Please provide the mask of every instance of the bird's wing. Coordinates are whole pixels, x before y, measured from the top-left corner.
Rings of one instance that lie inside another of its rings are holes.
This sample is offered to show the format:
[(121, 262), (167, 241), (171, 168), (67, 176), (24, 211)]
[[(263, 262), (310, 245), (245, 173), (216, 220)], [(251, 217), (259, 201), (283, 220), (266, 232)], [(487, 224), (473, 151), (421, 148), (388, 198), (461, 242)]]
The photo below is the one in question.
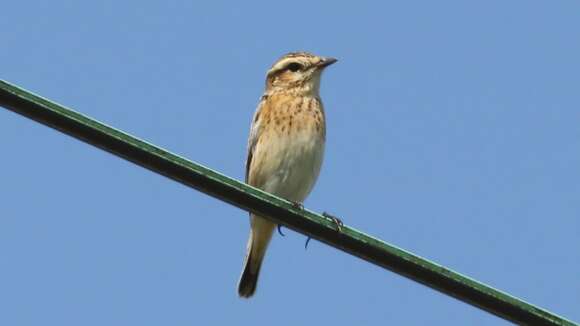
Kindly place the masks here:
[(263, 96), (253, 116), (248, 142), (247, 155), (246, 165), (245, 182), (249, 182), (250, 173), (250, 169), (252, 162), (253, 156), (255, 149), (257, 143), (261, 134), (260, 129), (261, 131), (261, 121), (260, 116), (265, 102), (265, 98)]

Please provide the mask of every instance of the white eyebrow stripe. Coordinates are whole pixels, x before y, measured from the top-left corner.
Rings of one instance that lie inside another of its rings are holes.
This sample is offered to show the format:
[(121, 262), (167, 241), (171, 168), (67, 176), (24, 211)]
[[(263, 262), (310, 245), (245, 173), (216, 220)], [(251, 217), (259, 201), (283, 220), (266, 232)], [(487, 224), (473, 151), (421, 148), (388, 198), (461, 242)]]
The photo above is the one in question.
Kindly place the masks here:
[(283, 68), (288, 64), (291, 62), (296, 62), (301, 61), (294, 58), (284, 58), (279, 61), (273, 66), (271, 70), (279, 70)]

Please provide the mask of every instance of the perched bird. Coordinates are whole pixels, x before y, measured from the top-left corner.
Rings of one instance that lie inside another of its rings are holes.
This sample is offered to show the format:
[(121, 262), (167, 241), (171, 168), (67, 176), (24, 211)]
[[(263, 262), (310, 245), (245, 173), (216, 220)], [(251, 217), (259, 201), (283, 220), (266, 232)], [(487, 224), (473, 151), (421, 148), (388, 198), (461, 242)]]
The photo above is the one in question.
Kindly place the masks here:
[[(265, 91), (253, 117), (248, 144), (248, 151), (246, 165), (246, 182), (253, 186), (274, 194), (300, 205), (311, 191), (319, 174), (324, 153), (326, 129), (323, 105), (319, 95), (320, 79), (324, 69), (338, 60), (331, 58), (322, 57), (303, 52), (288, 53), (273, 64), (267, 73)], [(238, 287), (240, 297), (249, 298), (254, 294), (260, 270), (265, 253), (276, 225), (272, 222), (262, 217), (250, 213), (251, 227), (244, 264)]]

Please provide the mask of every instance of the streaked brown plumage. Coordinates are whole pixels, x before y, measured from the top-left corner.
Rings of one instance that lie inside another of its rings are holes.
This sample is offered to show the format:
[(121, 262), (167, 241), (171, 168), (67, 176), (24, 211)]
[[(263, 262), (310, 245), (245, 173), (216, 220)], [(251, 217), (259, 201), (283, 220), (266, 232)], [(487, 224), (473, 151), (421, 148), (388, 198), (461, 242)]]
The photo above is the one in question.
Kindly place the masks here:
[[(249, 184), (300, 204), (310, 192), (319, 174), (323, 156), (326, 131), (324, 110), (319, 94), (320, 77), (324, 68), (337, 61), (336, 59), (319, 57), (305, 52), (288, 53), (278, 60), (267, 73), (265, 92), (254, 115), (248, 143), (248, 158), (246, 164), (246, 180)], [(276, 225), (265, 218), (250, 214), (251, 222), (251, 229), (244, 266), (238, 287), (240, 297), (250, 297), (254, 294), (263, 258)]]

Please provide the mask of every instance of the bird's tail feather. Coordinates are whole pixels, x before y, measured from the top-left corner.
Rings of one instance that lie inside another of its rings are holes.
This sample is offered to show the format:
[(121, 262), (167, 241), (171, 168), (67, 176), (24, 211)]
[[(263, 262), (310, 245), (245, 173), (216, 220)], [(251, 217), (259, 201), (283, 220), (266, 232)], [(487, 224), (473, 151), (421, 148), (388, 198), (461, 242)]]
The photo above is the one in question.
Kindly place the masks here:
[(257, 284), (259, 274), (261, 266), (261, 262), (259, 262), (258, 266), (254, 266), (251, 250), (249, 252), (246, 259), (245, 265), (240, 278), (238, 288), (238, 292), (240, 297), (246, 298), (250, 298), (254, 294)]
[(262, 218), (256, 217), (250, 233), (247, 247), (247, 251), (244, 263), (244, 267), (238, 285), (238, 292), (240, 297), (247, 298), (251, 297), (255, 292), (260, 271), (267, 247), (271, 238), (273, 230), (275, 226), (274, 224)]

